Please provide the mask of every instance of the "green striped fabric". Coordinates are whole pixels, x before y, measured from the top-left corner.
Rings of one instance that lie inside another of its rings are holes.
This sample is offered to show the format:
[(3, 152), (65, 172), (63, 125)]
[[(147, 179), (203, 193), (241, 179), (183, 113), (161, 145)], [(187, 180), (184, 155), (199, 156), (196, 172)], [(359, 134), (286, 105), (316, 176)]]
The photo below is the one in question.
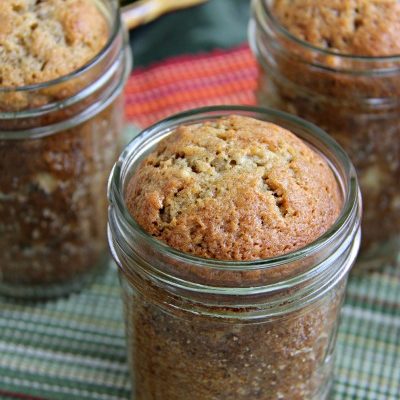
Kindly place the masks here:
[[(130, 387), (126, 357), (119, 285), (116, 268), (113, 264), (107, 273), (81, 293), (62, 299), (34, 304), (26, 304), (4, 299), (0, 300), (0, 398), (33, 400), (46, 399), (83, 399), (106, 400), (129, 399)], [(336, 375), (333, 400), (395, 400), (400, 398), (400, 273), (394, 269), (388, 268), (383, 272), (350, 279), (337, 346)]]

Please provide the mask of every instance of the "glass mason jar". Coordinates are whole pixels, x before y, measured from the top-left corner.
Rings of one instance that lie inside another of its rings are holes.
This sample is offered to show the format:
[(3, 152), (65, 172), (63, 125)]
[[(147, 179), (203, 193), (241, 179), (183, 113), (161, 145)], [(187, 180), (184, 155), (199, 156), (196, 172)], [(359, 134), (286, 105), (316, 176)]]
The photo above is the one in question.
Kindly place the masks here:
[[(109, 181), (109, 243), (113, 256), (119, 267), (123, 296), (129, 359), (133, 385), (131, 398), (137, 400), (271, 399), (312, 399), (321, 400), (327, 398), (332, 381), (332, 369), (339, 314), (346, 285), (347, 274), (355, 259), (360, 243), (360, 201), (358, 185), (353, 166), (341, 148), (326, 134), (315, 126), (289, 114), (263, 109), (230, 106), (206, 108), (187, 112), (162, 121), (145, 130), (128, 145), (114, 168)], [(274, 258), (243, 262), (225, 261), (201, 258), (177, 251), (146, 233), (129, 214), (124, 198), (127, 183), (145, 156), (164, 138), (179, 125), (196, 124), (230, 114), (238, 114), (272, 122), (290, 130), (323, 155), (329, 162), (342, 190), (344, 205), (338, 220), (322, 237), (302, 249)]]
[(106, 192), (108, 175), (121, 149), (123, 118), (123, 87), (131, 68), (131, 58), (124, 29), (121, 22), (117, 1), (102, 0), (97, 4), (109, 23), (109, 38), (104, 48), (95, 58), (73, 73), (54, 80), (34, 85), (15, 88), (0, 88), (0, 293), (20, 297), (49, 297), (63, 294), (80, 287), (106, 265), (108, 259), (106, 234), (107, 208)]
[(252, 0), (252, 17), (249, 28), (249, 38), (252, 49), (259, 63), (258, 101), (260, 105), (270, 106), (299, 116), (316, 124), (333, 136), (343, 147), (349, 155), (356, 168), (363, 196), (363, 237), (360, 256), (356, 266), (361, 269), (378, 268), (386, 264), (398, 262), (400, 251), (400, 188), (399, 184), (400, 168), (400, 55), (391, 57), (368, 57), (343, 55), (313, 46), (295, 37), (279, 24), (272, 14), (271, 7), (273, 0)]

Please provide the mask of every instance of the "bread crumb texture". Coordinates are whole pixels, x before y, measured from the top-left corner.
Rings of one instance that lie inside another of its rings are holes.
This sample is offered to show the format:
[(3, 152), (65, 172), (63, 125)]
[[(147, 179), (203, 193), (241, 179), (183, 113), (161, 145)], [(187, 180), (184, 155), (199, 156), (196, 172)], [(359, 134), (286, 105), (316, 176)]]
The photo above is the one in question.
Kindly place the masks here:
[(346, 54), (369, 56), (387, 56), (400, 54), (400, 1), (396, 0), (276, 0), (272, 2), (272, 10), (275, 17), (287, 30), (297, 37), (316, 46)]
[(274, 124), (240, 116), (231, 116), (200, 124), (180, 127), (158, 145), (155, 151), (146, 157), (132, 176), (127, 186), (125, 199), (128, 208), (135, 219), (146, 231), (176, 249), (202, 257), (230, 260), (250, 260), (276, 256), (298, 249), (315, 240), (333, 224), (340, 212), (342, 201), (338, 184), (332, 171), (325, 160), (292, 133)]
[(108, 38), (108, 24), (105, 17), (92, 0), (1, 0), (0, 5), (0, 86), (7, 87), (19, 87), (52, 80), (70, 73), (82, 66), (100, 52)]

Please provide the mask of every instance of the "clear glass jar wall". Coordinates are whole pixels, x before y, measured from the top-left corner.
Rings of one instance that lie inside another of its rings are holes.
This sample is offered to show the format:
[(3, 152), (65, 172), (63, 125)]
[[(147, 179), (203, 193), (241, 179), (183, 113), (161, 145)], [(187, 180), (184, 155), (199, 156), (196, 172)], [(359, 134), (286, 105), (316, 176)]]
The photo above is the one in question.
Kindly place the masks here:
[(16, 88), (0, 88), (0, 293), (20, 297), (47, 297), (63, 294), (78, 288), (106, 264), (107, 256), (106, 226), (107, 214), (106, 188), (108, 175), (120, 151), (123, 120), (123, 103), (122, 90), (131, 66), (131, 60), (116, 1), (105, 0), (97, 3), (109, 23), (109, 38), (105, 47), (96, 57), (83, 67), (67, 76), (51, 81), (35, 85)]
[[(338, 319), (346, 284), (347, 274), (356, 256), (360, 241), (360, 198), (355, 172), (345, 153), (323, 132), (314, 126), (288, 114), (262, 109), (239, 107), (215, 107), (185, 113), (163, 121), (144, 131), (130, 143), (115, 166), (109, 182), (109, 242), (113, 256), (119, 266), (123, 295), (130, 367), (133, 385), (132, 399), (139, 400), (236, 399), (326, 399), (332, 382), (332, 370)], [(228, 262), (196, 257), (176, 251), (144, 232), (130, 215), (124, 203), (125, 186), (143, 158), (163, 138), (180, 125), (198, 123), (230, 114), (239, 114), (273, 122), (290, 130), (314, 147), (327, 158), (343, 190), (344, 205), (339, 219), (325, 235), (306, 247), (283, 256), (262, 260), (243, 262)]]
[(389, 263), (398, 263), (400, 250), (400, 188), (399, 184), (400, 168), (400, 56), (388, 57), (360, 57), (336, 54), (328, 50), (317, 48), (294, 37), (275, 20), (271, 10), (272, 0), (253, 0), (252, 7), (253, 13), (249, 28), (250, 44), (259, 62), (260, 70), (258, 90), (258, 104), (273, 107), (292, 113), (316, 124), (328, 132), (342, 145), (349, 155), (356, 168), (363, 196), (363, 237), (360, 257), (357, 264), (362, 268), (377, 268)]

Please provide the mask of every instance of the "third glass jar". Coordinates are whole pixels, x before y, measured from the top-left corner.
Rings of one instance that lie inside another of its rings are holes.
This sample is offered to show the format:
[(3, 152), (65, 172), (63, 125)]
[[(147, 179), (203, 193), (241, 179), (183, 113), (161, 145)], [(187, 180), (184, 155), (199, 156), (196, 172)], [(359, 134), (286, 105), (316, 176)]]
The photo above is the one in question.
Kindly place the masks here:
[(64, 295), (79, 289), (108, 266), (106, 235), (106, 185), (108, 176), (121, 148), (123, 121), (123, 88), (131, 69), (131, 56), (117, 1), (102, 0), (87, 4), (95, 5), (99, 16), (103, 16), (108, 28), (106, 43), (98, 54), (81, 67), (68, 74), (49, 81), (18, 87), (0, 87), (0, 294), (20, 298), (49, 298)]
[(400, 248), (400, 188), (399, 184), (400, 168), (400, 56), (386, 57), (368, 57), (337, 54), (331, 51), (315, 47), (293, 36), (279, 24), (271, 13), (271, 1), (261, 0), (253, 0), (252, 9), (252, 17), (249, 28), (249, 37), (252, 49), (258, 59), (260, 72), (257, 96), (259, 104), (274, 107), (300, 116), (318, 125), (328, 132), (345, 148), (356, 167), (363, 196), (363, 237), (361, 253), (358, 264), (363, 269), (378, 268), (389, 263), (398, 263)]

